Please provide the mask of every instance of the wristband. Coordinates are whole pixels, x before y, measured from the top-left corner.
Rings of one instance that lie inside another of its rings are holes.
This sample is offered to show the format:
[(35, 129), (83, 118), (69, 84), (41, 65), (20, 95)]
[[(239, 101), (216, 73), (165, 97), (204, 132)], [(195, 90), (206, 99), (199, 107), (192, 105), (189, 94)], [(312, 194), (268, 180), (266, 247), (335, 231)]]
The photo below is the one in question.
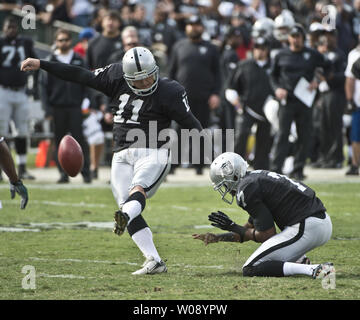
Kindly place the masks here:
[(242, 243), (244, 240), (245, 233), (247, 229), (245, 227), (241, 226), (238, 225), (234, 223), (229, 229), (229, 231), (235, 232), (236, 233), (240, 235), (240, 242)]
[(255, 234), (256, 231), (254, 227), (253, 232), (253, 234), (252, 232), (254, 242), (258, 242), (257, 241)]

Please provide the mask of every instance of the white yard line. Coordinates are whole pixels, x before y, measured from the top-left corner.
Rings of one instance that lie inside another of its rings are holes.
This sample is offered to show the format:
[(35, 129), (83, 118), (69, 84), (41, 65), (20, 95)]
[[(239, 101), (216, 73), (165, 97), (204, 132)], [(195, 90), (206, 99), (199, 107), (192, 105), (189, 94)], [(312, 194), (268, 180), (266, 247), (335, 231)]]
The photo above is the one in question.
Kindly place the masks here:
[[(53, 259), (34, 257), (29, 257), (28, 260), (35, 261), (51, 262), (58, 263), (64, 262), (85, 263), (103, 264), (124, 265), (139, 266), (142, 264), (126, 261), (120, 261), (98, 260), (78, 259), (68, 258), (70, 259), (63, 258), (65, 259)], [(172, 267), (193, 268), (218, 269), (222, 269), (225, 267), (222, 265), (199, 265), (177, 264), (168, 264), (168, 267)]]
[(195, 225), (194, 228), (197, 229), (202, 229), (215, 228), (213, 226), (209, 225)]
[[(109, 205), (103, 204), (89, 203), (81, 202), (77, 203), (61, 202), (54, 201), (40, 200), (33, 200), (32, 198), (31, 203), (34, 204), (39, 204), (55, 206), (59, 206), (64, 207), (62, 206), (77, 207), (85, 207), (90, 208), (94, 207), (105, 208), (111, 206)], [(14, 203), (14, 201), (10, 200), (2, 200), (3, 203), (6, 204)]]
[(42, 230), (38, 229), (21, 228), (16, 227), (0, 227), (0, 232), (39, 232)]
[[(49, 190), (64, 190), (85, 189), (107, 189), (111, 190), (111, 188), (109, 184), (92, 184), (88, 185), (80, 184), (71, 184), (61, 185), (54, 183), (31, 184), (25, 182), (26, 187), (30, 190), (32, 189)], [(3, 189), (9, 189), (9, 185), (7, 184), (0, 184), (0, 190)]]
[(69, 274), (51, 275), (43, 273), (37, 274), (38, 277), (54, 278), (71, 279), (88, 279), (93, 278), (95, 277), (90, 277), (78, 276), (70, 274)]
[(102, 222), (95, 222), (81, 221), (83, 222), (63, 223), (65, 222), (43, 223), (39, 223), (19, 224), (12, 226), (0, 226), (0, 232), (25, 232), (29, 231), (34, 232), (39, 232), (43, 230), (55, 229), (59, 230), (60, 229), (67, 229), (71, 228), (76, 229), (99, 229), (112, 230), (115, 223), (110, 221)]
[[(97, 183), (91, 184), (73, 183), (61, 185), (54, 183), (50, 183), (47, 182), (43, 183), (26, 183), (26, 187), (31, 190), (31, 189), (50, 190), (57, 190), (92, 189), (107, 189), (111, 192), (111, 185), (107, 183)], [(195, 181), (191, 182), (166, 182), (161, 184), (160, 189), (165, 188), (178, 188), (201, 187), (207, 187), (211, 189), (212, 187), (210, 182), (200, 181)], [(324, 180), (316, 179), (310, 179), (305, 181), (306, 184), (345, 184), (360, 184), (360, 179), (357, 178), (353, 179), (333, 179)], [(9, 190), (9, 185), (5, 183), (0, 184), (0, 190), (4, 189)], [(354, 193), (358, 195), (360, 193)]]
[[(26, 187), (29, 189), (52, 190), (62, 190), (85, 189), (109, 189), (111, 192), (111, 185), (106, 183), (86, 184), (79, 184), (73, 183), (61, 185), (55, 183), (29, 184), (26, 183)], [(163, 183), (160, 188), (175, 188), (182, 187), (186, 188), (191, 187), (211, 187), (210, 182), (195, 182), (191, 183), (187, 182), (181, 183)], [(9, 184), (1, 184), (0, 189), (9, 189)]]
[[(99, 222), (79, 221), (81, 222), (68, 222), (70, 223), (63, 222), (43, 223), (39, 223), (33, 222), (26, 224), (19, 224), (11, 226), (0, 226), (0, 232), (28, 232), (26, 231), (35, 232), (39, 232), (43, 230), (55, 229), (59, 230), (72, 228), (75, 229), (93, 229), (112, 230), (114, 226), (114, 222), (111, 221)], [(207, 225), (193, 225), (194, 229), (210, 229), (214, 227), (209, 224)]]
[(190, 207), (182, 206), (172, 205), (171, 208), (182, 211), (184, 211), (195, 210), (191, 208)]
[(54, 259), (42, 258), (34, 257), (30, 257), (27, 259), (34, 261), (42, 261), (49, 262), (53, 261), (57, 263), (60, 262), (67, 262), (84, 263), (88, 263), (107, 264), (112, 264), (119, 265), (124, 264), (128, 265), (137, 266), (140, 264), (126, 261), (117, 262), (105, 260), (90, 260), (84, 259), (86, 260), (80, 259), (75, 259), (71, 258), (65, 259), (67, 258), (61, 259)]

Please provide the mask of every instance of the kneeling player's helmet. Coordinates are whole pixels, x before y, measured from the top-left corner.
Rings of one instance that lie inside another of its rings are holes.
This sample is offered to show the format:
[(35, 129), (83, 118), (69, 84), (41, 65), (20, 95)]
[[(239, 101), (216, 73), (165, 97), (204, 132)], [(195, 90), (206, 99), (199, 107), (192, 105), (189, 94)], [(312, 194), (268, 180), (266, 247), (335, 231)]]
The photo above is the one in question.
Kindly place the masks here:
[(231, 205), (235, 194), (231, 194), (232, 198), (231, 200), (226, 199), (225, 197), (229, 192), (238, 190), (236, 189), (241, 179), (245, 176), (248, 166), (247, 162), (239, 155), (235, 153), (229, 152), (225, 152), (216, 158), (212, 163), (210, 167), (210, 177), (215, 191), (218, 191), (221, 195), (223, 200)]
[[(141, 47), (135, 47), (128, 50), (123, 57), (122, 62), (124, 77), (127, 83), (131, 89), (134, 93), (140, 96), (146, 96), (152, 94), (156, 89), (158, 84), (159, 76), (159, 69), (156, 63), (155, 59), (153, 55), (147, 48)], [(152, 76), (154, 77), (154, 82), (149, 88), (141, 89), (135, 87), (133, 82), (137, 80), (142, 80)]]

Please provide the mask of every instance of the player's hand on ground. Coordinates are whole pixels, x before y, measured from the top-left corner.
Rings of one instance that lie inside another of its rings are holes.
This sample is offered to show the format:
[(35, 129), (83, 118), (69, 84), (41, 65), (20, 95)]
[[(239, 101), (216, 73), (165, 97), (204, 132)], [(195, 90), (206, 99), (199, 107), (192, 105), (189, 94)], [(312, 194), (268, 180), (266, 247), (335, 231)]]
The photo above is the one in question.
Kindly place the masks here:
[(205, 245), (208, 245), (210, 243), (214, 243), (218, 242), (218, 239), (216, 235), (211, 233), (208, 233), (204, 234), (194, 234), (192, 235), (193, 239), (198, 239), (204, 242)]
[(212, 212), (208, 217), (209, 221), (213, 222), (211, 225), (218, 228), (229, 231), (233, 231), (232, 230), (231, 226), (234, 225), (234, 222), (224, 213), (220, 211), (216, 211), (218, 212)]
[(39, 69), (40, 67), (40, 60), (38, 59), (30, 58), (25, 59), (27, 60), (22, 61), (21, 66), (21, 71), (35, 71)]
[(26, 206), (28, 201), (28, 193), (27, 189), (23, 184), (21, 180), (18, 180), (18, 181), (14, 183), (10, 183), (10, 187), (11, 199), (14, 199), (17, 192), (21, 197), (21, 202), (20, 207), (21, 209), (25, 209)]

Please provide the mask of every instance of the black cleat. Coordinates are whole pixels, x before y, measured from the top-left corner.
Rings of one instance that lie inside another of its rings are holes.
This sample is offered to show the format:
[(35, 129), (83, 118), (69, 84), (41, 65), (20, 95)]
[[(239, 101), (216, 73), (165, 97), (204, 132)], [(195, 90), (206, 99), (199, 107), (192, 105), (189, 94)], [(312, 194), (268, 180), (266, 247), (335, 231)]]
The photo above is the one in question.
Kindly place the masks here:
[(92, 180), (90, 173), (89, 175), (83, 176), (83, 182), (87, 184), (89, 184), (93, 181)]
[(351, 166), (347, 172), (346, 173), (347, 177), (349, 175), (359, 175), (359, 171), (358, 167), (356, 167), (352, 165)]
[(115, 212), (114, 219), (115, 223), (114, 227), (113, 232), (119, 236), (121, 236), (124, 232), (127, 226), (129, 220), (129, 216), (125, 213), (120, 210), (119, 210)]
[(57, 182), (58, 184), (62, 184), (69, 183), (69, 178), (68, 176), (62, 175), (58, 181)]
[(20, 173), (19, 174), (19, 179), (22, 180), (35, 180), (35, 177), (30, 174), (28, 173), (30, 172), (25, 171)]
[(301, 172), (294, 172), (290, 174), (290, 178), (291, 178), (298, 181), (302, 181), (306, 179), (306, 176)]
[(91, 173), (91, 178), (94, 180), (98, 179), (98, 169), (94, 169), (96, 170), (92, 170)]

